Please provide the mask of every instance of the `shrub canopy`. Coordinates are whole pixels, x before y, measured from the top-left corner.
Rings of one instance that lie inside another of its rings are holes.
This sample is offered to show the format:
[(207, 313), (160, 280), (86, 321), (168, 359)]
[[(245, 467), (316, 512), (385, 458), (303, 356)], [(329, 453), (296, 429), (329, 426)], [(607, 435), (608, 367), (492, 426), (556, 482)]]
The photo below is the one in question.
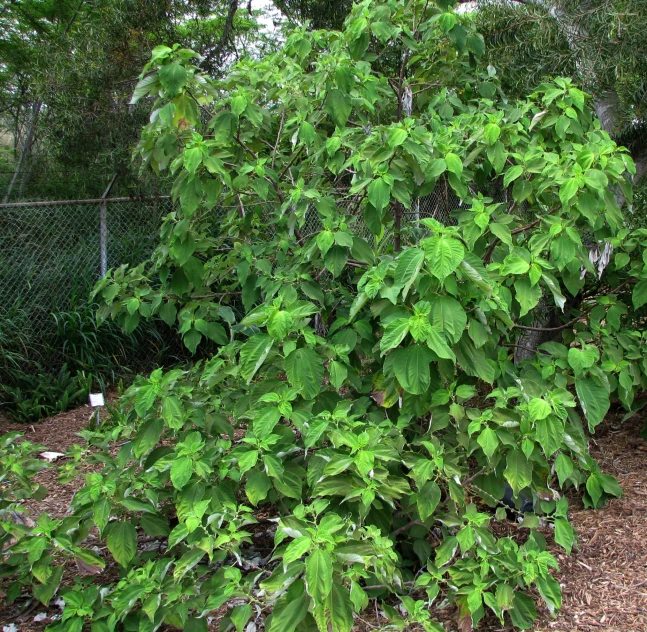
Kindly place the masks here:
[[(223, 80), (213, 81), (197, 72), (192, 51), (158, 46), (134, 95), (155, 97), (154, 109), (139, 146), (145, 168), (173, 172), (178, 209), (166, 218), (157, 251), (150, 264), (113, 271), (97, 286), (102, 318), (113, 317), (131, 332), (142, 318), (158, 315), (175, 327), (191, 351), (215, 342), (218, 350), (186, 370), (157, 371), (128, 390), (116, 425), (91, 439), (126, 441), (115, 458), (104, 452), (105, 465), (75, 497), (73, 540), (81, 542), (95, 524), (123, 571), (123, 580), (107, 589), (70, 593), (91, 602), (88, 611), (70, 611), (70, 621), (92, 616), (99, 630), (121, 621), (151, 631), (166, 623), (188, 630), (206, 629), (205, 614), (235, 599), (228, 620), (241, 632), (249, 620), (263, 616), (268, 630), (314, 629), (347, 632), (372, 597), (378, 597), (392, 623), (438, 630), (429, 605), (446, 598), (456, 604), (462, 626), (477, 625), (487, 612), (527, 630), (537, 614), (527, 590), (534, 586), (552, 612), (562, 603), (539, 517), (554, 527), (553, 539), (569, 553), (575, 541), (561, 488), (577, 486), (590, 506), (622, 492), (588, 454), (586, 428), (593, 431), (616, 398), (630, 409), (635, 392), (645, 387), (644, 334), (634, 325), (647, 299), (643, 230), (628, 234), (617, 198), (630, 205), (632, 160), (593, 119), (585, 94), (565, 78), (542, 86), (519, 102), (504, 98), (494, 68), (479, 65), (485, 49), (469, 18), (453, 12), (448, 2), (366, 0), (354, 6), (342, 32), (295, 30), (279, 53), (260, 61), (243, 61)], [(405, 222), (409, 208), (440, 185), (458, 199), (451, 224), (429, 218)], [(554, 339), (530, 351), (530, 359), (514, 363), (514, 352), (536, 328), (537, 310), (557, 310)], [(507, 489), (518, 503), (533, 504), (515, 537), (501, 537), (493, 526)], [(144, 553), (137, 544), (139, 533), (169, 541), (158, 553)], [(258, 534), (274, 534), (268, 557), (256, 556)], [(507, 190), (508, 203), (495, 203), (487, 191)]]

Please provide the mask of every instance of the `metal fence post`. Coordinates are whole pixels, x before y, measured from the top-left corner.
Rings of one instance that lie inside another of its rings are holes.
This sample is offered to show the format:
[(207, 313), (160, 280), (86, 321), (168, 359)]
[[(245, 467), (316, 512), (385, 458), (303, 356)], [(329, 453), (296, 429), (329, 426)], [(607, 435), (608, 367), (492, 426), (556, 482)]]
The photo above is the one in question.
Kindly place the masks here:
[(106, 199), (118, 175), (115, 173), (111, 181), (102, 195), (100, 209), (100, 274), (101, 278), (105, 277), (107, 270), (107, 204)]
[(100, 274), (101, 278), (105, 277), (107, 270), (107, 203), (104, 197), (101, 203), (100, 208)]

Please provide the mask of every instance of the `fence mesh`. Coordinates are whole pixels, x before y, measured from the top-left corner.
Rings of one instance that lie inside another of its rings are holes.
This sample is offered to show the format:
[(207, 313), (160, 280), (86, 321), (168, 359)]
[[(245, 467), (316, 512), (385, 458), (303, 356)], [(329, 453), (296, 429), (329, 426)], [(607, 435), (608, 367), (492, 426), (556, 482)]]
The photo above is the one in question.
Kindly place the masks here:
[[(31, 203), (0, 206), (0, 313), (15, 308), (21, 308), (29, 313), (33, 333), (45, 335), (52, 326), (51, 313), (66, 309), (74, 297), (86, 297), (101, 274), (101, 203), (83, 201), (74, 201), (67, 203)], [(106, 233), (105, 250), (108, 268), (125, 263), (139, 263), (150, 255), (156, 245), (161, 218), (171, 210), (171, 202), (167, 199), (108, 201), (105, 205)]]
[[(124, 264), (137, 264), (147, 259), (157, 245), (162, 218), (174, 208), (170, 198), (131, 199), (117, 198), (105, 202), (105, 238), (102, 243), (102, 204), (100, 200), (17, 203), (0, 206), (0, 315), (6, 315), (13, 309), (19, 309), (29, 322), (30, 338), (45, 342), (56, 329), (54, 314), (70, 308), (75, 299), (84, 300), (101, 275), (102, 253), (108, 269)], [(403, 221), (403, 244), (415, 241), (417, 220), (432, 217), (446, 224), (454, 223), (451, 213), (460, 207), (460, 201), (449, 187), (440, 182), (431, 195), (414, 201), (411, 208), (405, 210)], [(312, 206), (307, 213), (302, 231), (303, 236), (315, 234), (322, 228), (317, 211)], [(373, 244), (375, 240), (359, 214), (353, 230)], [(507, 202), (506, 190), (495, 188), (491, 191), (482, 191), (496, 202)], [(214, 210), (214, 230), (218, 230), (225, 209)], [(347, 210), (356, 209), (356, 198), (347, 197), (341, 202)], [(386, 234), (381, 244), (392, 242), (393, 234)]]

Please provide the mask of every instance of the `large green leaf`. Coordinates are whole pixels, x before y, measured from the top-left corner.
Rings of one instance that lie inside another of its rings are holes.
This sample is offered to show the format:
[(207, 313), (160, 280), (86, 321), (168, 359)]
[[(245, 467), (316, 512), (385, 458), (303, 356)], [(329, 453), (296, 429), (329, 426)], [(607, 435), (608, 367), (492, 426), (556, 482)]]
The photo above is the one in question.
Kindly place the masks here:
[(493, 145), (498, 139), (501, 133), (501, 129), (496, 123), (490, 123), (484, 127), (484, 136), (487, 141), (489, 145)]
[(283, 340), (287, 335), (293, 324), (293, 317), (291, 313), (285, 310), (277, 310), (268, 318), (267, 325), (267, 332), (276, 340)]
[(324, 265), (332, 274), (334, 278), (337, 278), (345, 268), (348, 257), (347, 248), (336, 245), (331, 247), (324, 259)]
[(176, 396), (166, 396), (162, 402), (162, 417), (168, 426), (174, 429), (179, 429), (183, 426), (185, 412), (181, 402)]
[(566, 301), (566, 299), (562, 294), (560, 286), (556, 279), (551, 275), (544, 272), (541, 277), (542, 279), (553, 295), (556, 304), (563, 312)]
[(572, 547), (575, 542), (575, 533), (573, 528), (566, 518), (557, 518), (554, 522), (554, 534), (555, 542), (564, 548), (569, 555), (571, 553)]
[(330, 620), (330, 624), (327, 629), (331, 632), (350, 632), (353, 626), (354, 621), (353, 616), (353, 608), (348, 589), (345, 586), (341, 581), (333, 582), (332, 590), (328, 598), (328, 604)]
[(580, 374), (585, 370), (593, 366), (599, 357), (599, 352), (596, 347), (586, 346), (581, 349), (574, 347), (569, 348), (568, 353), (568, 362), (575, 372), (576, 376)]
[(564, 181), (560, 187), (559, 193), (560, 201), (562, 205), (566, 205), (576, 194), (579, 187), (577, 179), (573, 177), (568, 179)]
[(433, 481), (429, 481), (422, 486), (417, 494), (417, 506), (421, 521), (424, 521), (431, 516), (432, 516), (440, 501), (441, 497), (441, 491), (438, 485)]
[(133, 455), (138, 458), (150, 452), (157, 444), (161, 437), (163, 429), (163, 423), (161, 419), (157, 418), (143, 423), (133, 440)]
[(487, 272), (480, 258), (470, 252), (466, 252), (463, 261), (461, 261), (460, 266), (461, 273), (476, 285), (480, 289), (488, 295), (492, 293), (492, 287), (489, 281)]
[(476, 349), (467, 335), (462, 337), (458, 344), (453, 347), (459, 364), (468, 375), (478, 377), (491, 384), (493, 383), (497, 375), (497, 366), (495, 362), (487, 356), (483, 348)]
[(428, 348), (422, 345), (415, 344), (394, 352), (393, 363), (393, 370), (396, 377), (404, 389), (408, 392), (414, 394), (422, 394), (430, 387), (430, 370), (429, 366), (433, 357)]
[(424, 262), (424, 252), (417, 248), (408, 248), (401, 253), (398, 258), (398, 263), (394, 275), (395, 284), (403, 288), (402, 292), (403, 298), (406, 298), (409, 289), (416, 279), (421, 269)]
[(391, 188), (383, 178), (379, 177), (371, 182), (368, 187), (368, 200), (375, 208), (379, 212), (389, 204), (391, 193)]
[(321, 603), (330, 593), (332, 589), (333, 579), (333, 568), (331, 555), (321, 549), (317, 549), (308, 556), (305, 563), (306, 569), (306, 587), (307, 591), (316, 603)]
[(539, 284), (532, 286), (528, 277), (524, 278), (518, 279), (515, 282), (514, 287), (516, 291), (515, 297), (521, 308), (519, 313), (520, 317), (524, 316), (537, 306), (542, 296), (542, 291)]
[(632, 300), (634, 308), (638, 309), (647, 303), (647, 280), (642, 280), (637, 283), (634, 288), (632, 294)]
[(305, 347), (294, 351), (285, 359), (285, 367), (289, 382), (293, 386), (299, 389), (304, 398), (308, 399), (312, 399), (318, 395), (321, 389), (324, 375), (323, 359), (313, 349)]
[(316, 240), (317, 245), (323, 256), (325, 256), (334, 243), (334, 236), (333, 232), (328, 230), (324, 230), (317, 235)]
[(465, 254), (464, 248), (461, 242), (450, 237), (444, 236), (434, 236), (424, 240), (420, 243), (424, 248), (426, 257), (429, 267), (429, 271), (440, 280), (444, 279), (456, 269), (463, 259)]
[(533, 397), (528, 404), (528, 410), (529, 416), (531, 421), (543, 420), (549, 415), (551, 414), (552, 410), (550, 404), (541, 398)]
[(564, 433), (564, 423), (554, 415), (550, 415), (536, 422), (536, 440), (541, 446), (546, 457), (550, 458), (561, 446)]
[(289, 543), (283, 554), (283, 564), (286, 565), (300, 558), (310, 550), (312, 546), (312, 539), (307, 534), (296, 538)]
[(462, 175), (463, 169), (463, 162), (459, 156), (451, 152), (450, 152), (445, 155), (445, 159), (446, 165), (448, 170), (458, 176)]
[(531, 598), (524, 594), (516, 591), (513, 600), (513, 608), (509, 611), (512, 622), (516, 627), (522, 630), (527, 630), (531, 628), (537, 616), (536, 606)]
[(441, 295), (433, 298), (430, 302), (431, 304), (431, 320), (433, 325), (444, 332), (454, 343), (458, 342), (462, 336), (467, 323), (467, 316), (461, 304), (455, 299), (445, 295)]
[(260, 471), (256, 471), (248, 475), (247, 481), (245, 487), (245, 492), (252, 505), (257, 506), (258, 503), (266, 498), (268, 492), (272, 487), (272, 482), (265, 472)]
[(194, 469), (193, 460), (188, 455), (174, 460), (171, 467), (170, 475), (173, 485), (176, 489), (180, 490), (188, 483), (192, 476)]
[(125, 567), (133, 558), (137, 551), (137, 533), (133, 525), (129, 522), (124, 521), (115, 523), (111, 526), (106, 542), (108, 549), (114, 558), (120, 565)]
[(162, 67), (159, 73), (159, 78), (162, 85), (166, 91), (169, 98), (172, 98), (178, 95), (182, 88), (187, 84), (188, 74), (184, 66), (177, 62), (173, 62)]
[[(33, 588), (33, 595), (46, 607), (58, 589), (65, 567), (63, 566), (54, 566), (51, 570), (49, 577), (46, 582), (42, 584), (34, 583)], [(8, 625), (5, 629), (9, 629)]]
[(352, 109), (351, 103), (349, 97), (339, 90), (337, 88), (329, 91), (326, 101), (325, 107), (326, 111), (330, 116), (335, 125), (340, 129), (345, 127)]
[(305, 617), (308, 613), (308, 606), (309, 600), (304, 588), (304, 582), (299, 579), (290, 586), (288, 593), (279, 599), (272, 612), (270, 624), (268, 632), (293, 632)]
[(268, 437), (281, 418), (281, 414), (279, 410), (276, 406), (267, 406), (259, 411), (254, 417), (253, 426), (254, 432), (257, 437), (261, 439)]
[(506, 468), (504, 472), (504, 476), (512, 488), (515, 495), (518, 495), (522, 489), (530, 485), (532, 481), (532, 464), (520, 450), (516, 449), (508, 453), (506, 461)]
[(499, 445), (499, 440), (496, 433), (492, 428), (486, 427), (479, 435), (477, 441), (488, 458), (492, 457)]
[(446, 342), (442, 336), (436, 328), (432, 327), (428, 330), (427, 339), (427, 343), (430, 349), (434, 351), (440, 358), (448, 359), (454, 361), (456, 360), (456, 356)]
[(246, 381), (249, 384), (271, 350), (274, 341), (271, 336), (263, 334), (257, 334), (248, 340), (241, 349), (240, 353), (241, 375)]
[(509, 184), (518, 178), (523, 174), (523, 167), (520, 165), (513, 165), (506, 170), (504, 178), (504, 187), (508, 188)]
[(593, 431), (596, 426), (603, 420), (609, 409), (610, 405), (609, 392), (594, 378), (576, 378), (575, 383), (576, 392), (583, 412), (587, 420), (590, 431)]
[(328, 367), (329, 374), (330, 378), (330, 383), (338, 390), (340, 389), (344, 381), (348, 375), (348, 371), (347, 367), (343, 363), (336, 361), (331, 361)]
[(148, 384), (138, 388), (135, 392), (135, 411), (139, 417), (144, 417), (146, 413), (153, 405), (156, 399), (158, 393), (152, 385)]
[(410, 323), (410, 319), (406, 318), (401, 318), (393, 320), (387, 324), (380, 343), (380, 350), (383, 355), (387, 351), (396, 347), (401, 343), (409, 331)]
[(552, 615), (561, 608), (562, 602), (561, 589), (559, 584), (551, 575), (547, 575), (544, 577), (538, 577), (535, 581), (540, 594)]

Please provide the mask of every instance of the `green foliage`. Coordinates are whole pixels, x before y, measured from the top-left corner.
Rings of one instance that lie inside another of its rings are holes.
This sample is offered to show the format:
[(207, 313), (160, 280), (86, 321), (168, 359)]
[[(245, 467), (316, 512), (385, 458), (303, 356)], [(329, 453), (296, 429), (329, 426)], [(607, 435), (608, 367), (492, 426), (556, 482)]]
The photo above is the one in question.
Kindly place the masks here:
[(0, 484), (3, 490), (0, 506), (0, 511), (4, 517), (8, 510), (16, 508), (16, 502), (29, 498), (42, 498), (46, 493), (43, 487), (31, 480), (37, 473), (47, 467), (46, 463), (36, 458), (35, 454), (44, 449), (43, 446), (35, 445), (28, 441), (19, 441), (23, 435), (12, 431), (0, 437)]
[[(593, 430), (615, 398), (630, 409), (635, 393), (646, 388), (645, 333), (634, 327), (628, 304), (641, 301), (641, 282), (647, 278), (644, 231), (628, 231), (612, 190), (618, 187), (630, 201), (633, 161), (602, 131), (587, 106), (587, 97), (566, 78), (542, 85), (522, 101), (504, 99), (494, 69), (480, 70), (483, 43), (470, 21), (441, 2), (364, 1), (355, 6), (342, 32), (295, 30), (279, 53), (261, 61), (242, 61), (225, 80), (211, 81), (196, 68), (192, 51), (158, 46), (136, 89), (136, 99), (150, 94), (156, 102), (139, 146), (144, 168), (172, 172), (178, 208), (164, 222), (159, 247), (148, 265), (117, 269), (95, 287), (101, 315), (132, 331), (157, 313), (174, 326), (190, 351), (217, 342), (218, 350), (189, 369), (159, 370), (137, 379), (121, 400), (122, 410), (104, 432), (86, 432), (104, 469), (89, 474), (72, 502), (73, 538), (64, 557), (95, 526), (121, 570), (120, 581), (99, 590), (67, 589), (64, 620), (51, 630), (114, 627), (204, 629), (206, 614), (232, 601), (221, 626), (243, 630), (255, 612), (269, 613), (267, 628), (348, 631), (371, 597), (379, 598), (393, 626), (442, 630), (428, 612), (433, 601), (447, 599), (457, 607), (462, 623), (477, 626), (487, 612), (522, 630), (532, 627), (537, 608), (526, 592), (536, 590), (551, 612), (561, 607), (560, 588), (550, 571), (558, 566), (538, 528), (541, 518), (554, 526), (555, 541), (569, 552), (576, 542), (562, 488), (582, 488), (587, 505), (597, 506), (622, 492), (589, 455), (585, 425)], [(452, 226), (424, 217), (417, 227), (404, 227), (403, 211), (438, 185), (458, 197)], [(493, 510), (506, 495), (506, 486), (533, 505), (515, 537), (498, 537), (492, 528)], [(514, 353), (534, 326), (537, 309), (552, 303), (561, 315), (554, 339), (531, 351), (530, 359), (514, 363)], [(401, 72), (392, 78), (378, 69), (380, 51), (399, 49)], [(256, 534), (273, 535), (273, 544), (261, 566), (250, 559)], [(497, 203), (478, 191), (489, 185), (506, 188), (509, 204)], [(586, 245), (612, 244), (615, 256), (601, 262)], [(162, 540), (158, 552), (147, 551), (138, 544), (141, 536)], [(226, 219), (213, 226), (214, 206), (230, 208)], [(321, 229), (303, 234), (307, 219), (314, 215)]]
[(17, 421), (22, 422), (36, 421), (45, 417), (68, 410), (72, 406), (77, 405), (86, 401), (95, 381), (93, 375), (86, 375), (82, 371), (72, 374), (65, 363), (55, 375), (45, 370), (37, 364), (33, 364), (28, 368), (37, 372), (18, 372), (12, 374), (12, 383), (0, 384), (0, 400), (6, 412)]
[(352, 5), (351, 0), (275, 0), (274, 3), (290, 20), (303, 22), (307, 20), (311, 28), (316, 30), (321, 29), (341, 29), (345, 19), (349, 13)]
[(52, 569), (36, 563), (41, 556), (44, 564), (52, 558), (45, 552), (54, 548), (54, 543), (46, 537), (41, 528), (50, 521), (44, 517), (36, 526), (25, 514), (20, 502), (30, 498), (41, 499), (47, 494), (47, 490), (33, 480), (37, 473), (48, 466), (35, 455), (45, 447), (19, 440), (23, 437), (20, 433), (13, 432), (0, 436), (0, 484), (3, 490), (0, 500), (0, 543), (3, 553), (0, 563), (0, 577), (12, 579), (7, 590), (7, 601), (10, 603), (20, 595), (24, 584), (31, 585), (36, 577), (41, 580), (33, 587), (34, 596), (47, 605), (58, 587), (62, 573), (62, 567)]
[(51, 314), (53, 334), (43, 336), (38, 335), (31, 320), (33, 313), (17, 307), (9, 311), (0, 321), (0, 407), (16, 421), (29, 422), (68, 410), (72, 406), (87, 402), (88, 394), (94, 389), (102, 390), (124, 378), (131, 380), (135, 372), (157, 364), (171, 364), (186, 357), (179, 345), (164, 340), (164, 326), (157, 322), (148, 322), (135, 333), (124, 334), (115, 323), (98, 324), (95, 315), (97, 306), (90, 301), (73, 299), (67, 311), (59, 311)]
[[(142, 187), (131, 164), (131, 153), (141, 127), (147, 120), (147, 109), (128, 106), (137, 73), (156, 44), (167, 41), (180, 41), (200, 52), (202, 69), (217, 75), (240, 55), (257, 54), (269, 45), (257, 22), (258, 12), (237, 11), (228, 22), (230, 0), (98, 0), (94, 2), (70, 3), (53, 0), (23, 0), (8, 4), (0, 17), (0, 113), (0, 130), (16, 137), (15, 157), (6, 175), (0, 174), (0, 189), (3, 195), (18, 161), (22, 144), (32, 121), (31, 115), (33, 104), (45, 104), (35, 126), (39, 143), (20, 165), (21, 172), (12, 193), (12, 198), (69, 199), (100, 196), (115, 174), (119, 175), (113, 192), (119, 189), (124, 196)], [(148, 188), (158, 193), (161, 184), (150, 178)]]
[[(559, 0), (547, 2), (499, 2), (495, 0), (479, 0), (474, 17), (487, 42), (487, 57), (501, 72), (503, 84), (509, 94), (524, 94), (541, 81), (559, 74), (575, 76), (595, 98), (595, 106), (604, 128), (612, 134), (617, 143), (627, 147), (638, 164), (637, 181), (645, 172), (647, 93), (647, 76), (643, 61), (647, 53), (647, 11), (644, 4), (619, 0), (609, 3), (598, 0), (588, 2), (584, 11), (581, 1), (573, 0)], [(640, 215), (644, 217), (644, 203)]]

